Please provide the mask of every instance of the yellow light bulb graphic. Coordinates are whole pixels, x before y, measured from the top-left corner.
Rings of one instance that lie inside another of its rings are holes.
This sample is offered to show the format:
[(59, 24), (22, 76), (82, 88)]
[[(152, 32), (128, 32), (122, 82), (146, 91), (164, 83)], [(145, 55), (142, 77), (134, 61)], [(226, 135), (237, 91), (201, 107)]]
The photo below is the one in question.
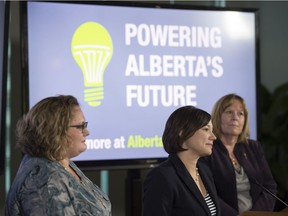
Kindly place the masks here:
[(109, 33), (103, 26), (98, 23), (94, 22), (86, 22), (79, 26), (74, 33), (72, 40), (71, 47), (72, 54), (74, 59), (79, 66), (83, 74), (85, 90), (84, 88), (84, 100), (91, 106), (99, 106), (104, 96), (103, 79), (105, 70), (110, 61), (113, 54), (113, 46), (111, 38)]

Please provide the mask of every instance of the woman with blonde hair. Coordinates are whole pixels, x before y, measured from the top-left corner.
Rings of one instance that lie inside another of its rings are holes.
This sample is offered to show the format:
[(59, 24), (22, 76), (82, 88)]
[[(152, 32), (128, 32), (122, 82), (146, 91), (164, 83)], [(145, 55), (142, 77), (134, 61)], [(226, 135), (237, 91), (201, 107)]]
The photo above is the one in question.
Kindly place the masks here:
[(107, 195), (96, 185), (86, 177), (71, 159), (84, 152), (87, 148), (85, 142), (86, 138), (89, 134), (87, 127), (87, 122), (76, 98), (69, 95), (60, 95), (60, 96), (44, 98), (31, 108), (29, 112), (18, 121), (16, 130), (17, 138), (17, 145), (21, 150), (23, 154), (23, 158), (9, 192), (6, 200), (5, 213), (6, 216), (23, 215), (87, 215), (96, 216), (94, 215), (111, 216), (111, 204)]
[(273, 211), (275, 203), (275, 198), (265, 191), (263, 186), (275, 194), (277, 186), (274, 180), (269, 166), (266, 160), (262, 146), (259, 141), (249, 139), (249, 128), (248, 111), (244, 99), (236, 94), (228, 94), (219, 99), (214, 106), (212, 113), (212, 117), (213, 131), (217, 138), (214, 142), (212, 155), (204, 159), (210, 167), (212, 171), (218, 195), (220, 199), (220, 205), (222, 210), (222, 214), (226, 216), (235, 216), (244, 211)]

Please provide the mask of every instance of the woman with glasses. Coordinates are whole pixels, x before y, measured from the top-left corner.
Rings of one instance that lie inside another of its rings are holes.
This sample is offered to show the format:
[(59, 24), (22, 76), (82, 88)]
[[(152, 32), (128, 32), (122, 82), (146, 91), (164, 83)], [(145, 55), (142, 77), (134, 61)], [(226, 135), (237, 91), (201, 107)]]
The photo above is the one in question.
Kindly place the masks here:
[(6, 200), (5, 215), (92, 215), (111, 216), (111, 204), (107, 195), (102, 192), (100, 188), (89, 180), (71, 160), (86, 150), (85, 140), (89, 133), (84, 115), (76, 98), (72, 96), (59, 95), (59, 96), (46, 98), (40, 101), (26, 114), (18, 121), (16, 129), (17, 139), (17, 146), (20, 148), (24, 155), (17, 173)]

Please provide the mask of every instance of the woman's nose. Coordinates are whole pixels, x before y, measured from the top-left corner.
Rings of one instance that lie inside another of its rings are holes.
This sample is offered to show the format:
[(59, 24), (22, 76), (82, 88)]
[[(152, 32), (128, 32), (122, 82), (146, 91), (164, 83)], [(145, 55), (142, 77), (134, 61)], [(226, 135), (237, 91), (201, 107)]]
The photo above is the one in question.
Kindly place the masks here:
[(238, 119), (239, 117), (237, 113), (238, 112), (233, 112), (232, 115), (233, 120), (234, 119)]

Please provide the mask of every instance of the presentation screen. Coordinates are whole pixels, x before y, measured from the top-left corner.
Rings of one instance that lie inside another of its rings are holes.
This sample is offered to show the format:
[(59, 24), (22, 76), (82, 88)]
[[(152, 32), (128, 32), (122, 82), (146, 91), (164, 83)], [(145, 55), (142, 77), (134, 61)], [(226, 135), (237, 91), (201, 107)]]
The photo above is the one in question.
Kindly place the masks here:
[(251, 137), (256, 138), (257, 127), (256, 102), (257, 78), (257, 13), (252, 10), (235, 10), (208, 8), (194, 8), (186, 6), (150, 4), (103, 3), (33, 2), (26, 2), (22, 28), (25, 49), (23, 55), (26, 65), (29, 108), (44, 97), (62, 94), (75, 96), (79, 100), (87, 121), (90, 134), (86, 139), (87, 151), (72, 159), (80, 166), (92, 167), (94, 169), (145, 166), (153, 166), (166, 158), (168, 154), (164, 151), (161, 137), (168, 117), (177, 108), (187, 105), (192, 105), (205, 110), (210, 113), (214, 104), (219, 98), (228, 93), (237, 93), (245, 99), (249, 110)]
[(5, 139), (6, 109), (6, 88), (7, 66), (8, 47), (8, 43), (9, 11), (9, 2), (2, 0), (0, 0), (0, 98), (0, 133), (0, 175), (4, 173), (5, 165), (5, 147), (6, 143)]

